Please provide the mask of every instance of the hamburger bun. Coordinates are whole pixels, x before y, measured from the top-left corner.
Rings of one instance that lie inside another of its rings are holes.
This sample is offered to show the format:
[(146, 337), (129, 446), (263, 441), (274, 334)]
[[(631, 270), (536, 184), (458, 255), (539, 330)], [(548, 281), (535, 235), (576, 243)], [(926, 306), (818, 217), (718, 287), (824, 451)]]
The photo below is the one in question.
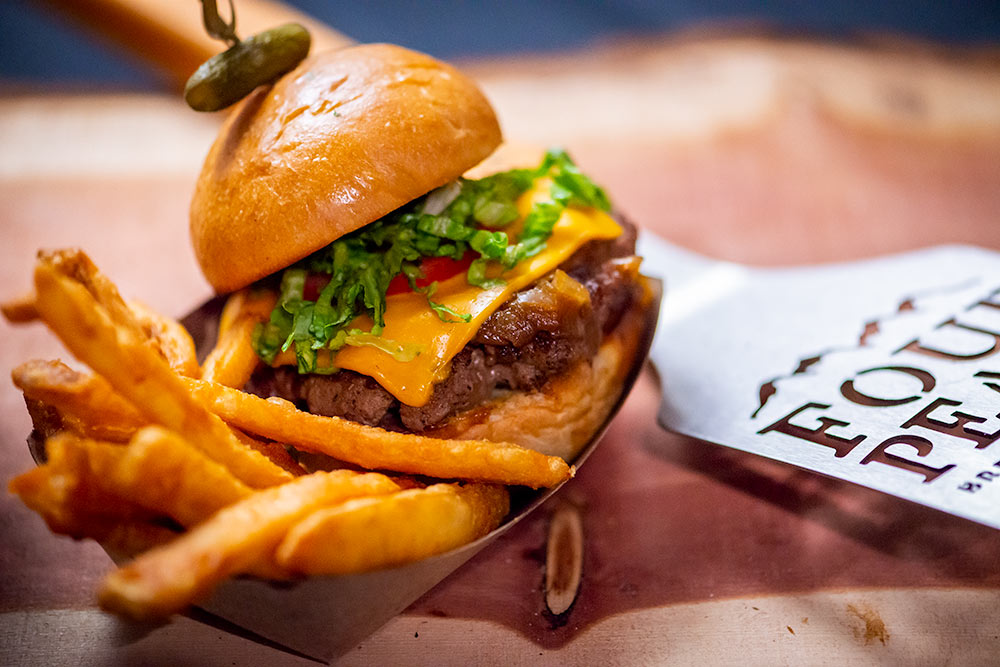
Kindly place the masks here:
[(501, 141), (500, 128), (491, 106), (473, 81), (452, 67), (423, 54), (393, 45), (371, 43), (313, 55), (269, 88), (261, 88), (243, 101), (226, 120), (203, 166), (191, 204), (190, 229), (195, 255), (209, 283), (219, 293), (234, 291), (279, 270), (418, 197), (457, 178), (492, 153)]

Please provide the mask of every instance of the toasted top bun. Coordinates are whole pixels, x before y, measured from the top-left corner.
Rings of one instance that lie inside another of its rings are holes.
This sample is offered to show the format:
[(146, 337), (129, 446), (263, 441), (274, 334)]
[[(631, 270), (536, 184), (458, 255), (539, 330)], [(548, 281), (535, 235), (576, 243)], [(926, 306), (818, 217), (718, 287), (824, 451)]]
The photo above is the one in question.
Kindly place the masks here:
[(392, 45), (372, 44), (325, 52), (310, 57), (271, 87), (256, 90), (228, 117), (202, 168), (191, 206), (191, 235), (195, 253), (209, 283), (219, 292), (232, 291), (279, 270), (460, 175), (488, 156), (502, 141), (499, 126), (491, 106), (475, 84), (457, 70), (426, 55)]

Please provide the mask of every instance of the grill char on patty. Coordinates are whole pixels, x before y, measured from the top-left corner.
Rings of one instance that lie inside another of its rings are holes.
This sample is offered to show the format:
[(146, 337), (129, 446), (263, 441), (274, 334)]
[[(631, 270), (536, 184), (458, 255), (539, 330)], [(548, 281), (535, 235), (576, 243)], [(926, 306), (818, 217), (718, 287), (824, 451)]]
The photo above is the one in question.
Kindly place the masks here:
[(428, 403), (420, 408), (402, 404), (372, 378), (346, 369), (331, 375), (299, 375), (294, 367), (259, 367), (245, 389), (262, 397), (277, 396), (292, 401), (310, 413), (339, 417), (392, 430), (420, 433), (439, 425), (450, 416), (488, 401), (498, 390), (529, 391), (541, 387), (548, 379), (563, 372), (578, 361), (594, 356), (603, 336), (615, 328), (622, 315), (638, 297), (639, 288), (627, 266), (634, 255), (636, 230), (633, 224), (616, 215), (624, 231), (617, 239), (588, 242), (558, 268), (567, 275), (558, 276), (554, 273), (514, 295), (486, 320), (476, 335), (452, 361), (449, 377), (436, 385)]

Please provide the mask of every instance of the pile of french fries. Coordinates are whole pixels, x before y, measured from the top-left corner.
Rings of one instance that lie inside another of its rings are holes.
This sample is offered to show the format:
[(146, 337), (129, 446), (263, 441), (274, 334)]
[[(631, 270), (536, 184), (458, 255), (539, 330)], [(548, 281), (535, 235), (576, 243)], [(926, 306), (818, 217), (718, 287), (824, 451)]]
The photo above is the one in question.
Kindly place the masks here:
[[(93, 374), (77, 372), (59, 361), (29, 361), (12, 372), (30, 410), (46, 412), (53, 427), (45, 440), (46, 463), (11, 480), (9, 487), (57, 533), (96, 540), (127, 563), (104, 579), (98, 597), (103, 608), (137, 620), (160, 620), (204, 598), (226, 577), (248, 575), (274, 579), (354, 573), (396, 566), (444, 552), (474, 540), (496, 528), (509, 511), (508, 484), (547, 488), (566, 480), (574, 472), (564, 461), (510, 444), (484, 441), (451, 441), (385, 431), (335, 418), (307, 414), (281, 398), (263, 399), (240, 390), (258, 362), (248, 344), (253, 325), (274, 305), (268, 298), (246, 291), (231, 298), (222, 316), (217, 345), (199, 366), (191, 336), (178, 322), (122, 298), (114, 284), (79, 249), (40, 253), (34, 275), (34, 296), (4, 305), (3, 313), (12, 321), (42, 320)], [(299, 452), (321, 453), (328, 469), (309, 472), (297, 461)]]

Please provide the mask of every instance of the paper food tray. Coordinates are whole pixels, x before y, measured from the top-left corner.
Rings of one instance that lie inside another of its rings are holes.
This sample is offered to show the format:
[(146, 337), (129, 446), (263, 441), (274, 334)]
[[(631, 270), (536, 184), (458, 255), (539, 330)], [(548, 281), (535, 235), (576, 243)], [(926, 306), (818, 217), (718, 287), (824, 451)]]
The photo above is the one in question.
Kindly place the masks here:
[[(477, 541), (442, 555), (397, 568), (359, 575), (309, 578), (291, 582), (269, 582), (247, 577), (230, 580), (219, 586), (211, 597), (197, 605), (211, 616), (195, 614), (196, 619), (214, 625), (212, 615), (281, 646), (319, 660), (328, 661), (351, 649), (551, 497), (560, 487), (536, 491), (513, 489), (511, 514), (499, 528)], [(647, 358), (655, 329), (662, 290), (658, 280), (650, 280), (652, 295), (635, 359), (625, 379), (622, 391), (612, 410), (592, 439), (572, 463), (578, 467), (594, 449), (634, 384)], [(214, 340), (214, 323), (222, 302), (213, 299), (182, 320), (197, 343)]]

